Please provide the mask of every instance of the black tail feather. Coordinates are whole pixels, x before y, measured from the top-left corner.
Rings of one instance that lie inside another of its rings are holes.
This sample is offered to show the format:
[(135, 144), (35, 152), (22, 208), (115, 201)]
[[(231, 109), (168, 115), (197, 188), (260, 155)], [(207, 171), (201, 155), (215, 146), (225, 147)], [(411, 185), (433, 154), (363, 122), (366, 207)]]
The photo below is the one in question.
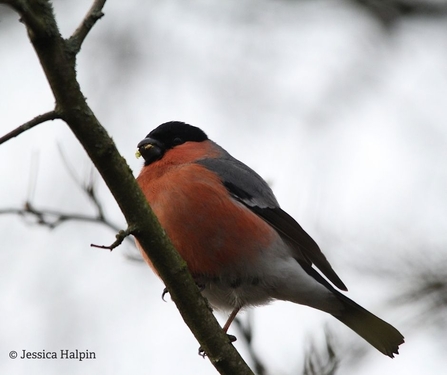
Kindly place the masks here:
[(313, 268), (302, 262), (298, 261), (299, 263), (307, 273), (331, 291), (343, 305), (342, 309), (336, 312), (325, 311), (330, 313), (337, 319), (350, 328), (378, 350), (389, 357), (394, 358), (394, 354), (398, 354), (399, 345), (404, 344), (404, 337), (398, 330), (388, 323), (379, 318), (356, 303), (337, 290)]
[(334, 317), (345, 324), (378, 350), (389, 357), (394, 358), (394, 354), (398, 354), (399, 345), (404, 344), (404, 336), (394, 327), (371, 313), (338, 291), (333, 290), (338, 299), (343, 303), (344, 307), (339, 313), (333, 314)]

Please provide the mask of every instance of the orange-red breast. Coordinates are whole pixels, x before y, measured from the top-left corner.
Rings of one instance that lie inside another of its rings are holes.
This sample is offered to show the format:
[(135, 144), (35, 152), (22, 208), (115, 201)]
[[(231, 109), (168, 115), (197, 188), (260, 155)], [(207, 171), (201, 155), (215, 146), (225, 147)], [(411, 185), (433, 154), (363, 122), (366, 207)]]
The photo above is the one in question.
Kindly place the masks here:
[[(225, 331), (240, 309), (248, 306), (264, 304), (276, 299), (302, 304), (327, 312), (349, 327), (384, 354), (393, 357), (404, 338), (397, 329), (366, 310), (337, 290), (348, 290), (334, 271), (316, 243), (291, 216), (281, 209), (271, 189), (259, 175), (208, 138), (201, 129), (175, 121), (162, 124), (148, 134), (138, 145), (138, 153), (142, 155), (145, 162), (137, 180), (149, 203), (172, 242), (186, 262), (191, 273), (205, 296), (213, 307), (233, 311), (225, 327)], [(151, 261), (145, 257), (151, 267)]]

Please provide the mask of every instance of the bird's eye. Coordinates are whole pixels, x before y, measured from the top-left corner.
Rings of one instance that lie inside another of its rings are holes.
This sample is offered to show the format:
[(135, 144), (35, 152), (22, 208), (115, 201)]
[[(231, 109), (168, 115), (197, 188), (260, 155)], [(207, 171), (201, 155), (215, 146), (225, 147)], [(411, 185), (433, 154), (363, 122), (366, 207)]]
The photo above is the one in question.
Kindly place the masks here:
[(175, 145), (179, 145), (185, 142), (180, 138), (176, 138), (173, 140), (173, 144)]

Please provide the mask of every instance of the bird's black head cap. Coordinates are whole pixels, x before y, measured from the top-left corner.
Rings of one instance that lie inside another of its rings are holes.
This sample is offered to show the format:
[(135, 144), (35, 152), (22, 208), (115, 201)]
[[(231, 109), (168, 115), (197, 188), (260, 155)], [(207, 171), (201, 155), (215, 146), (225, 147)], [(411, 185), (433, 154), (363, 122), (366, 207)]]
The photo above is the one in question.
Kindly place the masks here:
[(207, 136), (200, 128), (192, 126), (183, 122), (175, 121), (170, 121), (172, 122), (167, 122), (160, 125), (148, 134), (147, 138), (151, 138), (156, 140), (160, 142), (168, 149), (184, 143), (190, 141), (197, 142), (201, 142), (206, 140), (209, 138)]
[(149, 133), (138, 145), (137, 157), (140, 154), (145, 160), (145, 165), (148, 165), (162, 157), (166, 151), (186, 142), (200, 142), (208, 140), (207, 136), (200, 128), (192, 126), (183, 122), (175, 121), (171, 121), (160, 125)]

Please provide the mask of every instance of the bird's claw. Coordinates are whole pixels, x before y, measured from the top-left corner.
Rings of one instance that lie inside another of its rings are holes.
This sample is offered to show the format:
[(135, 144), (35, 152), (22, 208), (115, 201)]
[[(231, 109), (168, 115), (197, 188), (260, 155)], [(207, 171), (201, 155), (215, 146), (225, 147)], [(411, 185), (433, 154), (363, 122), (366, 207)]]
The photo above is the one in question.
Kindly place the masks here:
[[(203, 358), (205, 358), (207, 355), (206, 351), (201, 347), (199, 347), (198, 351), (198, 355), (199, 355)], [(229, 343), (233, 343), (233, 342), (237, 341), (237, 340), (236, 336), (228, 334), (227, 333), (228, 340), (229, 338)]]
[(232, 343), (236, 341), (237, 341), (237, 337), (233, 335), (227, 334), (228, 339), (229, 337), (229, 342)]
[(199, 347), (198, 351), (198, 355), (202, 357), (203, 358), (205, 358), (207, 355), (205, 351), (202, 347)]
[(163, 301), (166, 302), (165, 298), (164, 298), (166, 294), (170, 293), (169, 292), (167, 288), (165, 287), (163, 290), (162, 295), (162, 297), (161, 295)]

